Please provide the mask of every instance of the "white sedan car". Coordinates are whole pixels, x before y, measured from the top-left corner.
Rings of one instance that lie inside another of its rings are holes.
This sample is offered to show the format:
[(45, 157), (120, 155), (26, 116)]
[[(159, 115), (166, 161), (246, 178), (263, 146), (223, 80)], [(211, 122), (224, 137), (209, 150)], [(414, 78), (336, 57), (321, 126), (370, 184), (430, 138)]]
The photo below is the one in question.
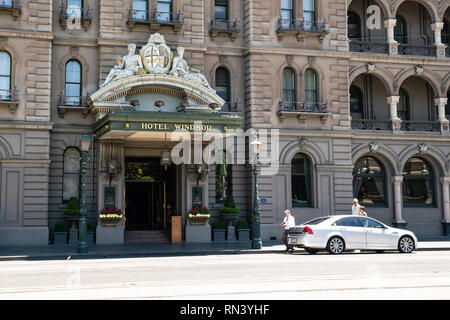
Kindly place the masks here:
[(397, 250), (403, 253), (411, 253), (417, 246), (417, 239), (413, 232), (406, 230), (389, 227), (378, 221), (368, 217), (348, 215), (334, 215), (314, 219), (301, 225), (290, 228), (287, 240), (290, 247), (298, 247), (303, 248), (311, 254), (315, 254), (320, 250), (326, 250), (332, 254), (339, 254), (347, 250), (373, 250), (379, 252), (386, 250)]

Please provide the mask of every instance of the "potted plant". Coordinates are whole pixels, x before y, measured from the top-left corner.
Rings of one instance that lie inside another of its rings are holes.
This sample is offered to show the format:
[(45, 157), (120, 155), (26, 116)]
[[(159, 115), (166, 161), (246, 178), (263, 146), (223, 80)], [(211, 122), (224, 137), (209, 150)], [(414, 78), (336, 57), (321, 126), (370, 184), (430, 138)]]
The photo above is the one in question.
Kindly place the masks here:
[(104, 208), (100, 211), (99, 216), (99, 218), (101, 225), (106, 227), (111, 226), (115, 226), (119, 225), (123, 217), (123, 213), (121, 209), (115, 208)]
[(225, 237), (226, 229), (225, 223), (220, 220), (215, 220), (212, 224), (213, 241), (225, 241)]
[(250, 240), (250, 231), (247, 220), (242, 219), (238, 221), (236, 227), (237, 233), (237, 237), (239, 241), (245, 241)]
[(207, 207), (203, 206), (199, 207), (200, 206), (195, 206), (188, 214), (188, 219), (190, 224), (193, 225), (205, 225), (208, 221), (210, 217), (210, 213)]
[(220, 214), (222, 218), (223, 219), (227, 221), (229, 226), (232, 226), (232, 222), (236, 221), (238, 217), (240, 210), (240, 209), (235, 206), (235, 202), (233, 196), (229, 194), (226, 199), (223, 207), (220, 208)]
[(88, 244), (94, 244), (95, 231), (95, 227), (94, 226), (91, 222), (87, 222), (87, 227), (86, 225), (87, 231), (86, 236), (86, 240)]
[(54, 226), (54, 233), (53, 231), (54, 239), (54, 244), (57, 245), (63, 245), (67, 244), (67, 230), (65, 224), (61, 222), (57, 222)]

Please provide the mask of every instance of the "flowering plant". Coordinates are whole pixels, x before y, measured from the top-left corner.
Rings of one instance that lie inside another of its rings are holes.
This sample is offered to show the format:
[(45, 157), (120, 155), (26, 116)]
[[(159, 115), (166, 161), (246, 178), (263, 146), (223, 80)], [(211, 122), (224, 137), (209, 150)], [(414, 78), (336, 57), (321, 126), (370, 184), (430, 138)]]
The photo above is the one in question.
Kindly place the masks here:
[(200, 206), (202, 207), (196, 206), (190, 211), (188, 215), (189, 217), (196, 216), (210, 216), (210, 213), (207, 207), (205, 206)]
[(123, 214), (122, 210), (117, 208), (104, 208), (100, 211), (99, 216), (101, 218), (122, 218)]

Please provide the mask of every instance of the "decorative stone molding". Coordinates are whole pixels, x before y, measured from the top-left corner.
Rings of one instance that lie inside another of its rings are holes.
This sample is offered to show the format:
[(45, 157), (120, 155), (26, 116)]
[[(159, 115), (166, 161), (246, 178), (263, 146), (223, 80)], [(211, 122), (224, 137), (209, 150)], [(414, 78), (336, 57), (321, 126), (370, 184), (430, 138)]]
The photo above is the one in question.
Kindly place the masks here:
[(369, 149), (371, 153), (375, 153), (378, 152), (379, 147), (378, 143), (374, 142), (370, 142), (372, 143), (369, 143)]
[(422, 65), (416, 65), (414, 68), (415, 73), (416, 77), (417, 75), (421, 75), (424, 71), (424, 69)]
[(372, 73), (374, 72), (376, 67), (375, 66), (373, 63), (367, 63), (366, 66), (366, 72), (368, 73)]
[(426, 154), (428, 150), (428, 148), (427, 144), (419, 144), (418, 146), (418, 150), (420, 154)]

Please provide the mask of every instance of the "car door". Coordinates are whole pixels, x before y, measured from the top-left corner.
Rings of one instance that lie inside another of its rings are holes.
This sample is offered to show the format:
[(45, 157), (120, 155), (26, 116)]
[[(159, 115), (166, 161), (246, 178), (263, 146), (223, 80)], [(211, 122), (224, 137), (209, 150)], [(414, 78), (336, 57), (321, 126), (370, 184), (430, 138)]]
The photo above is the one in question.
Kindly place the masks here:
[(366, 233), (367, 247), (369, 249), (389, 249), (393, 247), (394, 235), (383, 225), (377, 221), (370, 218), (364, 217), (359, 217), (364, 228)]
[(344, 239), (346, 245), (346, 249), (366, 249), (366, 234), (365, 229), (359, 220), (355, 217), (345, 217), (338, 220), (332, 224), (335, 230), (341, 233)]

